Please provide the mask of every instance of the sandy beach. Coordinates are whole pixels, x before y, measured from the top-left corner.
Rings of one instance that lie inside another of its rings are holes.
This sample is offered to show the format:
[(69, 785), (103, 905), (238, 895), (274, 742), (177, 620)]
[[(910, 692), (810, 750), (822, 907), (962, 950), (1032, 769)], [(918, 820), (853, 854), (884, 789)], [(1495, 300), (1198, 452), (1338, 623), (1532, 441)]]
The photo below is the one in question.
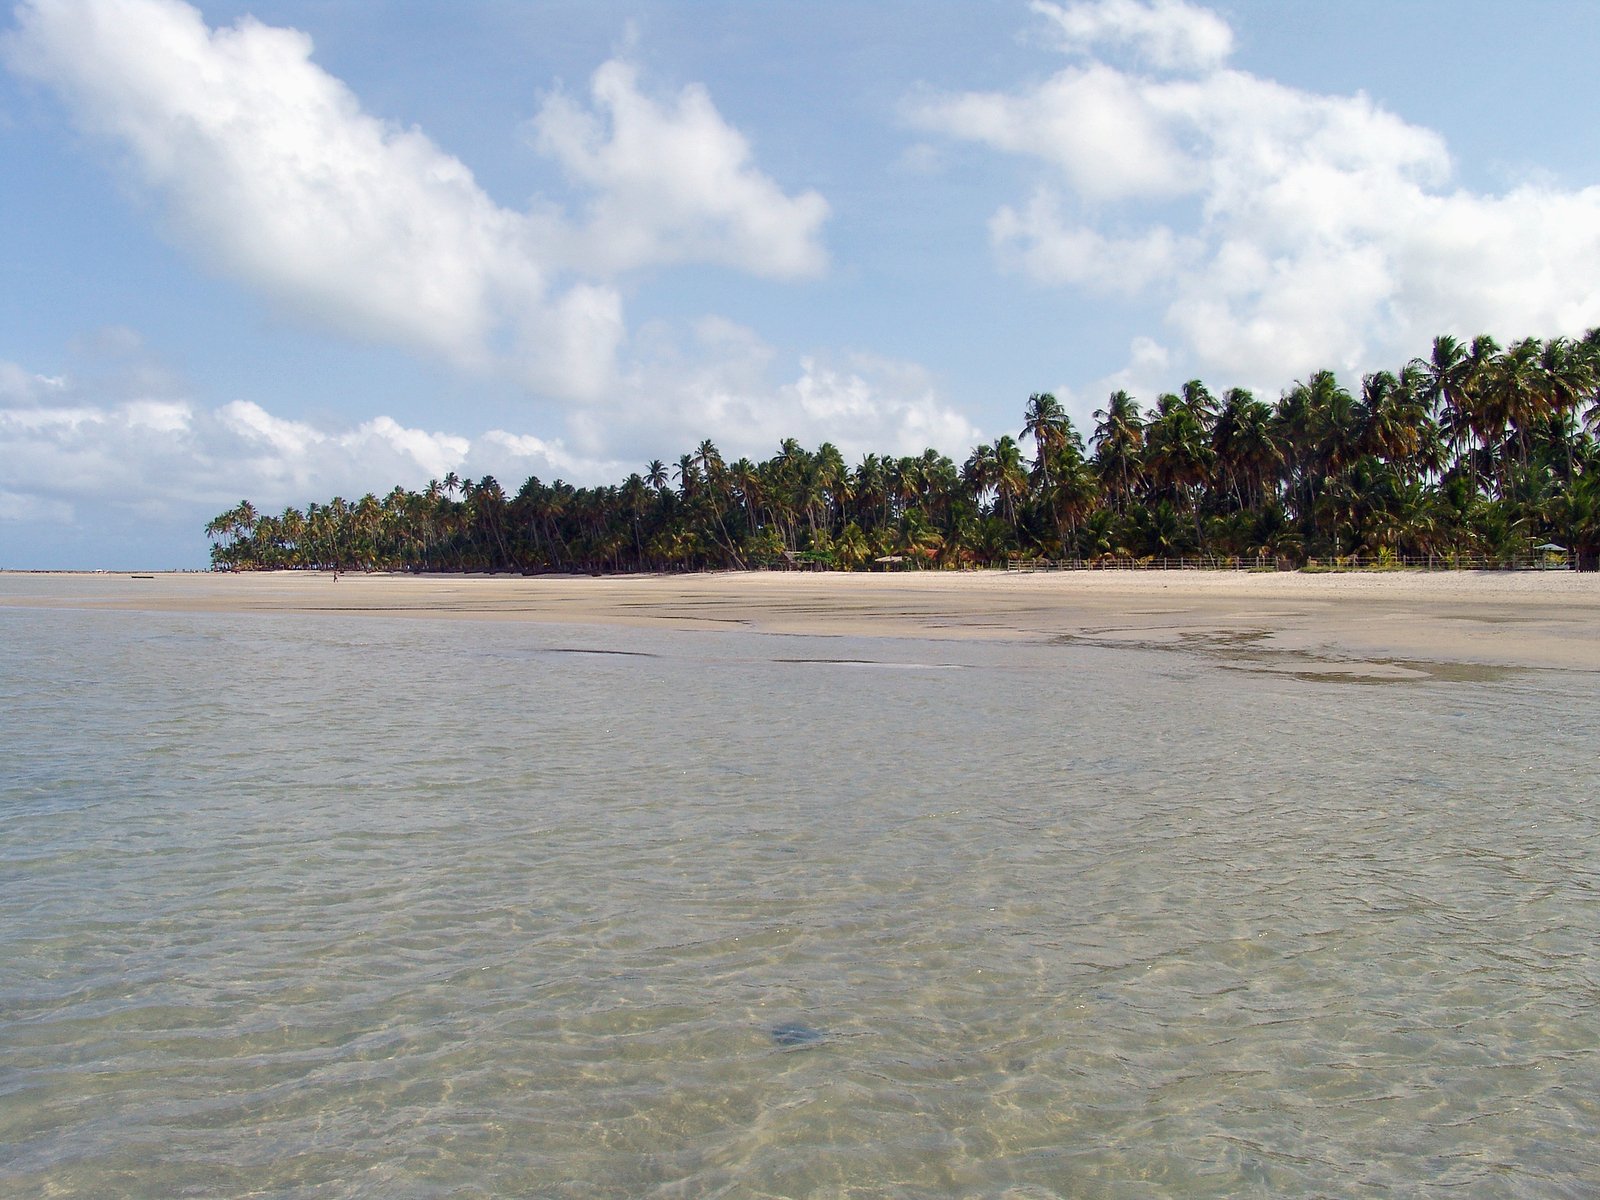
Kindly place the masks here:
[(868, 574), (760, 573), (601, 577), (419, 576), (308, 573), (104, 575), (4, 575), (0, 604), (195, 612), (383, 615), (409, 618), (495, 620), (813, 635), (1064, 642), (1164, 648), (1248, 669), (1379, 678), (1449, 673), (1449, 668), (1539, 668), (1600, 672), (1600, 577), (1561, 572), (1312, 574), (1308, 573), (1112, 572), (1060, 573), (989, 572)]

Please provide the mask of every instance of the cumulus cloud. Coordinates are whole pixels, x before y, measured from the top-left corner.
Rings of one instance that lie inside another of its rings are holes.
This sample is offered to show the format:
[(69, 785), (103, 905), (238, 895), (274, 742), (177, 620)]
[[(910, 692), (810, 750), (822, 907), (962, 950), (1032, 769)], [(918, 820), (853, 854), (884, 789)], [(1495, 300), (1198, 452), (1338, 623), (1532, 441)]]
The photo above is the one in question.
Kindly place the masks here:
[[(458, 475), (493, 474), (512, 489), (530, 475), (603, 483), (716, 435), (730, 454), (770, 455), (783, 437), (837, 442), (846, 453), (961, 451), (978, 435), (916, 367), (857, 355), (780, 360), (752, 330), (712, 316), (686, 328), (629, 329), (622, 299), (626, 273), (681, 264), (715, 264), (777, 281), (813, 277), (828, 267), (821, 237), (829, 206), (817, 191), (788, 192), (758, 166), (751, 146), (698, 84), (653, 94), (627, 60), (600, 66), (584, 96), (548, 94), (530, 124), (532, 142), (565, 176), (577, 198), (570, 212), (542, 199), (519, 211), (491, 199), (464, 164), (422, 133), (368, 114), (353, 91), (315, 63), (309, 37), (250, 18), (215, 30), (184, 0), (24, 0), (2, 49), (10, 68), (51, 88), (84, 131), (118, 151), (121, 177), (155, 202), (175, 242), (211, 269), (266, 296), (283, 312), (313, 326), (403, 347), (517, 382), (533, 394), (558, 400), (559, 433), (420, 429), (380, 414), (339, 427), (309, 422), (245, 400), (204, 404), (153, 364), (122, 362), (117, 380), (46, 379), (0, 363), (0, 520), (86, 525), (95, 513), (135, 511), (186, 532), (243, 496), (265, 509)], [(99, 335), (96, 354), (137, 354), (138, 335), (126, 329)]]
[(1088, 54), (1103, 46), (1127, 48), (1147, 64), (1163, 70), (1206, 69), (1220, 66), (1232, 52), (1232, 29), (1216, 13), (1181, 0), (1103, 0), (1065, 5), (1036, 0), (1029, 7), (1052, 24), (1061, 49), (1070, 53)]
[(465, 437), (404, 427), (388, 416), (379, 416), (346, 429), (326, 430), (304, 422), (277, 417), (251, 401), (232, 401), (207, 416), (206, 442), (196, 447), (196, 462), (234, 462), (266, 496), (324, 499), (335, 492), (366, 492), (400, 483), (415, 487), (418, 479), (438, 477), (465, 465), (473, 444)]
[(468, 169), (416, 130), (399, 128), (367, 115), (345, 85), (312, 63), (310, 38), (245, 17), (236, 27), (211, 31), (196, 10), (176, 0), (37, 0), (18, 9), (19, 27), (6, 54), (13, 69), (50, 84), (86, 128), (122, 147), (141, 185), (163, 201), (174, 237), (214, 269), (263, 290), (286, 310), (361, 336), (421, 346), (465, 364), (481, 363), (502, 307), (542, 304), (548, 280), (538, 257), (540, 231), (534, 221), (499, 207), (478, 187)]
[(1170, 228), (1158, 225), (1131, 236), (1106, 235), (1093, 228), (1063, 220), (1059, 199), (1047, 189), (1038, 189), (1024, 210), (1002, 207), (990, 221), (990, 235), (1006, 265), (1025, 272), (1044, 284), (1085, 284), (1104, 291), (1134, 294), (1169, 276), (1200, 252), (1198, 239), (1177, 237)]
[[(453, 471), (463, 479), (493, 475), (512, 493), (531, 475), (585, 485), (616, 483), (654, 458), (675, 456), (713, 435), (727, 457), (769, 457), (787, 436), (811, 446), (830, 439), (852, 460), (867, 452), (916, 454), (931, 445), (957, 455), (979, 439), (977, 431), (941, 401), (930, 377), (914, 365), (860, 356), (779, 364), (777, 353), (749, 329), (721, 318), (705, 318), (685, 340), (665, 330), (649, 330), (652, 358), (621, 376), (606, 399), (572, 411), (563, 437), (494, 428), (473, 432), (418, 428), (385, 415), (341, 424), (296, 419), (243, 399), (212, 406), (195, 400), (174, 382), (158, 393), (142, 389), (142, 381), (161, 375), (140, 352), (86, 377), (45, 376), (0, 360), (0, 523), (11, 531), (0, 543), (11, 556), (0, 565), (19, 565), (17, 532), (30, 528), (118, 545), (134, 535), (156, 538), (170, 561), (199, 565), (204, 557), (203, 524), (243, 498), (265, 511), (404, 487), (417, 490)], [(129, 565), (164, 565), (146, 557)]]
[[(925, 98), (908, 110), (920, 127), (1039, 162), (1042, 177), (1026, 202), (1001, 207), (989, 224), (999, 262), (1048, 285), (1164, 298), (1167, 331), (1201, 367), (1261, 387), (1319, 367), (1366, 370), (1414, 353), (1440, 331), (1578, 332), (1600, 322), (1600, 187), (1571, 191), (1531, 184), (1495, 196), (1457, 186), (1444, 138), (1382, 109), (1367, 97), (1313, 94), (1226, 66), (1232, 35), (1217, 14), (1177, 0), (1033, 4), (1076, 62), (1044, 81), (1012, 91)], [(1137, 65), (1120, 67), (1098, 57), (1106, 47), (1133, 50)]]
[(770, 458), (784, 438), (792, 437), (809, 446), (831, 440), (850, 461), (867, 453), (918, 454), (931, 446), (953, 454), (967, 450), (979, 437), (977, 429), (943, 400), (932, 377), (917, 365), (865, 354), (805, 357), (786, 363), (753, 330), (725, 318), (711, 317), (699, 321), (686, 340), (663, 328), (647, 329), (640, 338), (649, 352), (606, 405), (592, 406), (570, 424), (572, 444), (581, 449), (611, 445), (642, 460), (662, 455), (662, 447), (691, 448), (710, 434), (726, 457)]
[[(1120, 389), (1147, 403), (1155, 395), (1173, 390), (1175, 365), (1169, 349), (1148, 336), (1139, 335), (1131, 338), (1125, 363), (1115, 371), (1093, 382), (1081, 391), (1066, 391), (1060, 398), (1075, 416), (1087, 417), (1096, 410), (1103, 407), (1106, 397)], [(1085, 431), (1093, 427), (1085, 423)]]
[(164, 398), (98, 401), (83, 395), (67, 381), (25, 376), (14, 365), (1, 373), (14, 376), (0, 390), (0, 479), (4, 479), (8, 502), (0, 508), (0, 520), (42, 519), (70, 524), (84, 505), (115, 504), (142, 508), (180, 495), (194, 436), (194, 411), (185, 402)]
[(371, 116), (347, 87), (313, 62), (310, 37), (249, 18), (215, 31), (183, 0), (27, 0), (4, 50), (11, 69), (52, 87), (83, 128), (122, 150), (128, 175), (162, 206), (172, 238), (213, 270), (262, 292), (282, 311), (310, 324), (443, 357), (463, 367), (509, 373), (534, 391), (561, 399), (590, 399), (609, 387), (627, 333), (615, 273), (658, 263), (713, 262), (776, 278), (815, 274), (826, 264), (818, 237), (828, 206), (814, 191), (791, 198), (754, 166), (744, 138), (721, 118), (704, 89), (694, 85), (661, 102), (646, 96), (628, 63), (609, 62), (594, 76), (594, 113), (559, 95), (548, 100), (536, 121), (540, 143), (591, 196), (581, 223), (545, 204), (520, 212), (495, 203), (464, 164), (420, 132)]
[(1182, 129), (1170, 120), (1158, 95), (1141, 86), (1140, 80), (1099, 63), (1062, 72), (1036, 86), (1014, 93), (972, 93), (927, 99), (909, 110), (913, 121), (930, 130), (981, 143), (999, 151), (1039, 159), (1056, 168), (1077, 195), (1096, 205), (1136, 197), (1178, 196), (1199, 187), (1196, 165), (1183, 144)]
[(276, 414), (248, 400), (210, 406), (179, 395), (127, 392), (131, 368), (97, 380), (39, 376), (9, 362), (0, 364), (0, 566), (79, 565), (200, 566), (206, 559), (203, 525), (219, 512), (247, 498), (262, 511), (388, 491), (396, 484), (417, 490), (453, 471), (463, 479), (493, 475), (512, 492), (530, 475), (593, 482), (626, 474), (621, 462), (574, 453), (564, 442), (492, 429), (470, 435), (409, 426), (385, 415), (346, 424), (317, 424)]
[(248, 495), (259, 504), (298, 503), (342, 491), (358, 493), (390, 481), (412, 481), (465, 462), (471, 446), (468, 440), (406, 428), (383, 416), (346, 430), (327, 431), (272, 415), (253, 403), (238, 401), (212, 409), (178, 398), (117, 399), (70, 383), (49, 395), (7, 396), (0, 400), (0, 471), (14, 497), (26, 498), (30, 512), (50, 511), (67, 524), (93, 513), (116, 510), (169, 515), (192, 514)]
[(577, 238), (576, 256), (584, 263), (616, 272), (649, 265), (690, 261), (713, 262), (776, 278), (817, 275), (827, 262), (818, 236), (829, 206), (815, 190), (791, 198), (773, 181), (754, 167), (747, 140), (721, 117), (703, 86), (691, 85), (663, 102), (642, 93), (634, 66), (613, 60), (596, 71), (591, 82), (592, 109), (559, 92), (548, 97), (533, 123), (536, 145), (561, 163), (571, 178), (594, 190), (586, 225)]

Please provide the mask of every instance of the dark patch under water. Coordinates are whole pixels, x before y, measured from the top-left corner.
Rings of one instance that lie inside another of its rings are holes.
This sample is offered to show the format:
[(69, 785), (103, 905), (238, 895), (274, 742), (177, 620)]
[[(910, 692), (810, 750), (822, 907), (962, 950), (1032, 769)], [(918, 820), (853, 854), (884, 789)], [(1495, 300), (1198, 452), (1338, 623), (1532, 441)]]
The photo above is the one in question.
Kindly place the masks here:
[(605, 655), (648, 658), (657, 658), (662, 656), (651, 652), (609, 648), (561, 647), (550, 647), (547, 652), (562, 654), (585, 655)]
[(790, 1022), (773, 1026), (769, 1031), (774, 1044), (784, 1048), (796, 1048), (817, 1045), (825, 1039), (824, 1032), (806, 1024), (798, 1022)]

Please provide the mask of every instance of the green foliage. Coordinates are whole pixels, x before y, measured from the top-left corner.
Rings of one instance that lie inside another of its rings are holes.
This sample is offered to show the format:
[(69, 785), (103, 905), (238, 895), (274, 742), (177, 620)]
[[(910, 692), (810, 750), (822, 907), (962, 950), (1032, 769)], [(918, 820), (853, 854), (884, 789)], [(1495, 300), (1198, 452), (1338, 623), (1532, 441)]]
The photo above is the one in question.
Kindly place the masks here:
[(869, 454), (852, 468), (830, 442), (812, 451), (787, 438), (770, 460), (727, 463), (709, 439), (669, 467), (659, 458), (620, 485), (585, 488), (530, 478), (510, 497), (493, 477), (461, 480), (453, 472), (418, 493), (404, 489), (262, 515), (246, 499), (205, 525), (215, 569), (331, 568), (337, 570), (622, 572), (797, 567), (861, 570), (885, 566), (927, 569), (995, 565), (1013, 556), (1102, 560), (1200, 555), (1239, 562), (1339, 563), (1355, 554), (1387, 565), (1415, 555), (1434, 561), (1509, 561), (1548, 541), (1571, 548), (1585, 570), (1600, 561), (1600, 330), (1580, 339), (1520, 339), (1503, 349), (1492, 338), (1436, 338), (1430, 356), (1365, 378), (1354, 393), (1328, 371), (1316, 372), (1270, 404), (1236, 388), (1216, 397), (1197, 379), (1158, 399), (1148, 413), (1120, 390), (1098, 412), (1088, 448), (1054, 395), (1036, 392), (1026, 402), (1021, 430), (976, 447), (961, 466), (933, 450), (909, 458)]

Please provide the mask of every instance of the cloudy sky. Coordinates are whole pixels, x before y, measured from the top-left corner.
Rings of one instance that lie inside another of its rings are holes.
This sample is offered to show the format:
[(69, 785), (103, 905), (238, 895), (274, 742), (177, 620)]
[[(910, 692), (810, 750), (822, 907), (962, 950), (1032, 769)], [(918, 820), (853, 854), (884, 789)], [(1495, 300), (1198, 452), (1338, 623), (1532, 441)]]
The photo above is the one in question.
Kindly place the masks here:
[(406, 0), (27, 0), (9, 9), (0, 51), (0, 567), (194, 567), (206, 563), (205, 520), (243, 497), (268, 510), (457, 475), (606, 483), (712, 438), (728, 456), (770, 457), (783, 437), (836, 442), (847, 456), (937, 448), (960, 460), (976, 442), (1018, 431), (1029, 392), (1055, 391), (1085, 433), (1110, 389), (1126, 386), (1145, 402), (1193, 377), (1270, 397), (1323, 366), (1348, 379), (1425, 352), (1435, 333), (1575, 334), (1600, 323), (1600, 126), (1593, 64), (1600, 49), (1600, 5), (1588, 0), (1238, 0), (1209, 7), (1183, 0), (468, 0), (428, 5)]

